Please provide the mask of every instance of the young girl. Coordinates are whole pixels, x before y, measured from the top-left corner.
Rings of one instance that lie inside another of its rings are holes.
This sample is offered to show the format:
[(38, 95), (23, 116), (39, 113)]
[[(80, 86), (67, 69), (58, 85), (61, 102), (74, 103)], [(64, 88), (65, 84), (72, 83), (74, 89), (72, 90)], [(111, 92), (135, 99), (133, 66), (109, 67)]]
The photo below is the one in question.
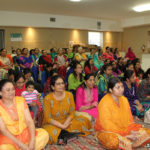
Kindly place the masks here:
[(100, 71), (100, 75), (97, 76), (97, 84), (99, 96), (99, 100), (106, 94), (107, 90), (107, 83), (112, 74), (112, 65), (110, 64), (105, 64), (102, 68), (101, 73)]
[(14, 79), (15, 83), (15, 95), (17, 96), (21, 96), (21, 94), (24, 90), (25, 92), (25, 78), (23, 74), (21, 73), (16, 76), (15, 77), (15, 81)]
[(25, 77), (25, 83), (27, 83), (29, 81), (34, 81), (32, 76), (32, 72), (30, 68), (25, 68), (23, 71), (23, 73)]
[(39, 94), (37, 90), (35, 90), (34, 83), (33, 81), (28, 81), (26, 84), (26, 91), (22, 92), (21, 96), (24, 97), (27, 103), (29, 108), (33, 113), (33, 119), (35, 123), (35, 121), (39, 110), (39, 106), (37, 102), (39, 99)]

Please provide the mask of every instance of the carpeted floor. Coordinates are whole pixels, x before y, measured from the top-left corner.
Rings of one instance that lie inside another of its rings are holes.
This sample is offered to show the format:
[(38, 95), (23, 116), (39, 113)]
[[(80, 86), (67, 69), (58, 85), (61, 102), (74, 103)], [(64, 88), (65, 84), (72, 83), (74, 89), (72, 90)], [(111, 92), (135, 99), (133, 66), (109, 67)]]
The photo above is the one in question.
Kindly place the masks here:
[[(80, 137), (77, 139), (71, 142), (70, 142), (65, 146), (52, 145), (48, 145), (46, 149), (44, 150), (105, 150), (95, 139), (93, 135), (90, 135), (86, 137)], [(138, 123), (142, 123), (141, 124), (145, 126), (143, 127), (150, 128), (150, 125), (148, 124), (146, 124), (142, 122), (136, 122)], [(149, 150), (146, 148), (137, 148), (139, 149), (135, 149), (138, 150)]]

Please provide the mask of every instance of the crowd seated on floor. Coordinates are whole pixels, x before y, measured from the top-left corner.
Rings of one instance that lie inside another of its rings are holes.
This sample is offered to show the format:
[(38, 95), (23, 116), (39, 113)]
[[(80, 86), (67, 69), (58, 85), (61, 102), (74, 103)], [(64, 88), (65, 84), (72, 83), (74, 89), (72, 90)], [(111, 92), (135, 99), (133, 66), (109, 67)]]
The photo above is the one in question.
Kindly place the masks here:
[[(7, 54), (7, 49), (0, 49), (0, 94), (1, 98), (0, 103), (0, 149), (4, 150), (7, 149), (42, 149), (47, 144), (64, 144), (63, 140), (66, 135), (73, 136), (69, 133), (76, 133), (82, 136), (88, 136), (95, 128), (95, 136), (102, 146), (107, 149), (118, 149), (120, 148), (128, 150), (141, 146), (150, 142), (150, 130), (142, 127), (140, 124), (135, 124), (134, 120), (144, 121), (144, 117), (150, 108), (150, 67), (145, 73), (140, 64), (140, 59), (136, 57), (131, 47), (128, 50), (127, 54), (123, 58), (117, 48), (114, 49), (107, 46), (105, 50), (103, 50), (99, 47), (96, 46), (89, 49), (88, 53), (85, 52), (85, 48), (80, 46), (66, 49), (58, 48), (60, 49), (54, 48), (50, 49), (49, 53), (45, 50), (40, 50), (36, 48), (29, 51), (27, 48), (12, 50), (12, 54)], [(39, 146), (38, 141), (42, 138), (43, 140)]]

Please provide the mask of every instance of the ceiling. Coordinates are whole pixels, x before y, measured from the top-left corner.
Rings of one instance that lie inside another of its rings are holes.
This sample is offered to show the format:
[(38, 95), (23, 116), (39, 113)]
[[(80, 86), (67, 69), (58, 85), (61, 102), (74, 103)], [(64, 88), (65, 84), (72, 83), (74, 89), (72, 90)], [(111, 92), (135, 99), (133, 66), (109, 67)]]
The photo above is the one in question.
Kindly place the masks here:
[(71, 2), (68, 0), (0, 0), (0, 10), (7, 11), (27, 12), (38, 13), (45, 13), (61, 15), (74, 16), (88, 17), (92, 18), (103, 19), (108, 19), (119, 20), (126, 19), (139, 16), (146, 16), (150, 15), (150, 10), (149, 12), (137, 13), (132, 10), (133, 7), (137, 6), (137, 5), (150, 3), (150, 0), (84, 0), (81, 2)]

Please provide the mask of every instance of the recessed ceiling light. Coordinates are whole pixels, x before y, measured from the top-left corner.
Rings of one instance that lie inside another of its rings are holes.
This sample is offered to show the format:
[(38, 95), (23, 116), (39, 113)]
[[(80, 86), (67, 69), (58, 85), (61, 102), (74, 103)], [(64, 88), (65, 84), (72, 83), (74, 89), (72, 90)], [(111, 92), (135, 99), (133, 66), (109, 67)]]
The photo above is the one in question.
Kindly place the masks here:
[(80, 2), (82, 0), (69, 0), (72, 2)]
[(134, 11), (138, 12), (149, 11), (150, 9), (150, 4), (145, 4), (147, 5), (141, 5), (133, 8)]

